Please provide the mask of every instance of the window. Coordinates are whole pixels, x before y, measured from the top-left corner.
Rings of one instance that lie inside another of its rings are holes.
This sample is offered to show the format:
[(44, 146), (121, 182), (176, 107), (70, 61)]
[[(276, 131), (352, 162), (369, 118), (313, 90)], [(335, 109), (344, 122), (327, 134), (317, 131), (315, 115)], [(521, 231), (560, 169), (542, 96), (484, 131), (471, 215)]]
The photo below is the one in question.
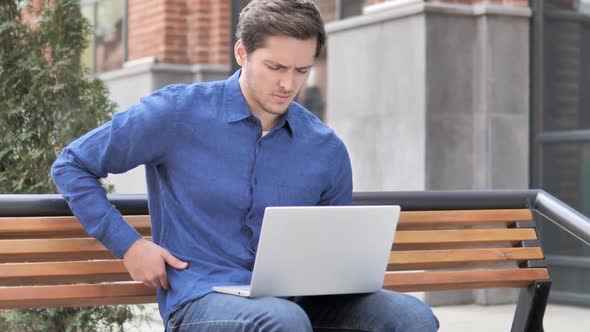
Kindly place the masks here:
[[(327, 45), (325, 45), (325, 49), (316, 61), (307, 81), (297, 99), (301, 104), (313, 113), (320, 119), (325, 120), (326, 103), (325, 102), (327, 91)], [(363, 14), (363, 8), (367, 5), (367, 0), (316, 0), (315, 2), (319, 9), (325, 22), (328, 23), (332, 21), (339, 20), (361, 15)]]
[(88, 49), (83, 53), (82, 58), (83, 63), (90, 68), (90, 73), (98, 73), (121, 68), (126, 60), (127, 48), (126, 38), (127, 22), (127, 0), (82, 0), (82, 13), (90, 22), (92, 26), (93, 32)]
[[(532, 2), (533, 12), (531, 62), (532, 103), (531, 182), (533, 188), (541, 188), (590, 217), (590, 107), (590, 57), (590, 0), (537, 0)], [(540, 216), (538, 220), (540, 231), (553, 281), (550, 299), (554, 301), (590, 305), (590, 287), (583, 281), (590, 278), (590, 248)]]
[(355, 16), (362, 15), (363, 9), (366, 4), (367, 0), (337, 0), (338, 14), (338, 19), (342, 19)]

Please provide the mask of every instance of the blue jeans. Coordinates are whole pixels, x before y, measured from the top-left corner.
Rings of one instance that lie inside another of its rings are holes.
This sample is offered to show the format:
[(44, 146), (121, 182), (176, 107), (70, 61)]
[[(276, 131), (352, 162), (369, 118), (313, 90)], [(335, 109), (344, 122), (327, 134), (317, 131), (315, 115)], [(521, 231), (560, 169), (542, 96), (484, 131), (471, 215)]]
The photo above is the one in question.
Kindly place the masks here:
[(298, 297), (285, 299), (269, 297), (252, 299), (225, 294), (213, 293), (184, 305), (172, 314), (167, 324), (167, 332), (192, 331), (313, 331), (368, 331), (425, 332), (438, 331), (438, 321), (429, 307), (420, 300), (405, 294), (382, 290), (376, 293), (366, 294)]

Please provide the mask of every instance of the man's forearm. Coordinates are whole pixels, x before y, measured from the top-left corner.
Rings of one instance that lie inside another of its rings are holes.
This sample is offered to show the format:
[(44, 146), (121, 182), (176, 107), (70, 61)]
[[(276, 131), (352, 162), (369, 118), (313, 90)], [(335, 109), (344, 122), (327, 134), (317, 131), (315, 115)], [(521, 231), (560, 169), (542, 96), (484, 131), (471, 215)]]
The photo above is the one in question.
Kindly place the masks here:
[(65, 148), (52, 167), (51, 175), (59, 191), (67, 201), (72, 211), (89, 234), (97, 239), (115, 255), (120, 258), (136, 240), (140, 238), (140, 234), (125, 221), (120, 213), (110, 202), (106, 196), (106, 192), (99, 182), (99, 177), (88, 170), (87, 166), (79, 159), (71, 149)]

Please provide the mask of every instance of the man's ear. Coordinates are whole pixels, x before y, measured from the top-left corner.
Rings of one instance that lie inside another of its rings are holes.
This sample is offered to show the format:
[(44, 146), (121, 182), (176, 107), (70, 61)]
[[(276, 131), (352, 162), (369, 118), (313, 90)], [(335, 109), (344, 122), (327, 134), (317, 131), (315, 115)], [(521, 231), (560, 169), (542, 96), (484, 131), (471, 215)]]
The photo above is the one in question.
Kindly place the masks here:
[(246, 50), (241, 40), (238, 40), (234, 46), (234, 54), (236, 61), (238, 65), (243, 66), (244, 62), (246, 58)]

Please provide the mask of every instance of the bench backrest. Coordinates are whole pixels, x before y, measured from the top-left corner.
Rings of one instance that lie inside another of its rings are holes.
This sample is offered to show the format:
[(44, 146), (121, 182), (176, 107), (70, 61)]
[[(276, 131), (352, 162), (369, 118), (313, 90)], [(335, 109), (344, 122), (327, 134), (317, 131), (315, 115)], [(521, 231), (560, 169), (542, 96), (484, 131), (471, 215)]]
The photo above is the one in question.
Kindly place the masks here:
[[(548, 271), (543, 262), (544, 258), (529, 209), (513, 210), (420, 211), (402, 212), (384, 283), (384, 288), (406, 292), (440, 290), (511, 287), (518, 288), (530, 286), (536, 281), (550, 279)], [(132, 281), (121, 260), (117, 260), (97, 241), (89, 237), (74, 217), (0, 217), (0, 308), (22, 308), (146, 303), (155, 302), (155, 291), (139, 283)], [(148, 239), (150, 234), (149, 216), (127, 216), (126, 220)]]
[[(543, 261), (544, 256), (529, 209), (519, 210), (476, 210), (454, 211), (414, 211), (402, 213), (392, 252), (389, 261), (388, 272), (384, 280), (384, 288), (405, 292), (468, 289), (499, 288), (524, 288), (539, 280), (549, 280), (549, 273)], [(537, 264), (526, 264), (533, 262)]]

